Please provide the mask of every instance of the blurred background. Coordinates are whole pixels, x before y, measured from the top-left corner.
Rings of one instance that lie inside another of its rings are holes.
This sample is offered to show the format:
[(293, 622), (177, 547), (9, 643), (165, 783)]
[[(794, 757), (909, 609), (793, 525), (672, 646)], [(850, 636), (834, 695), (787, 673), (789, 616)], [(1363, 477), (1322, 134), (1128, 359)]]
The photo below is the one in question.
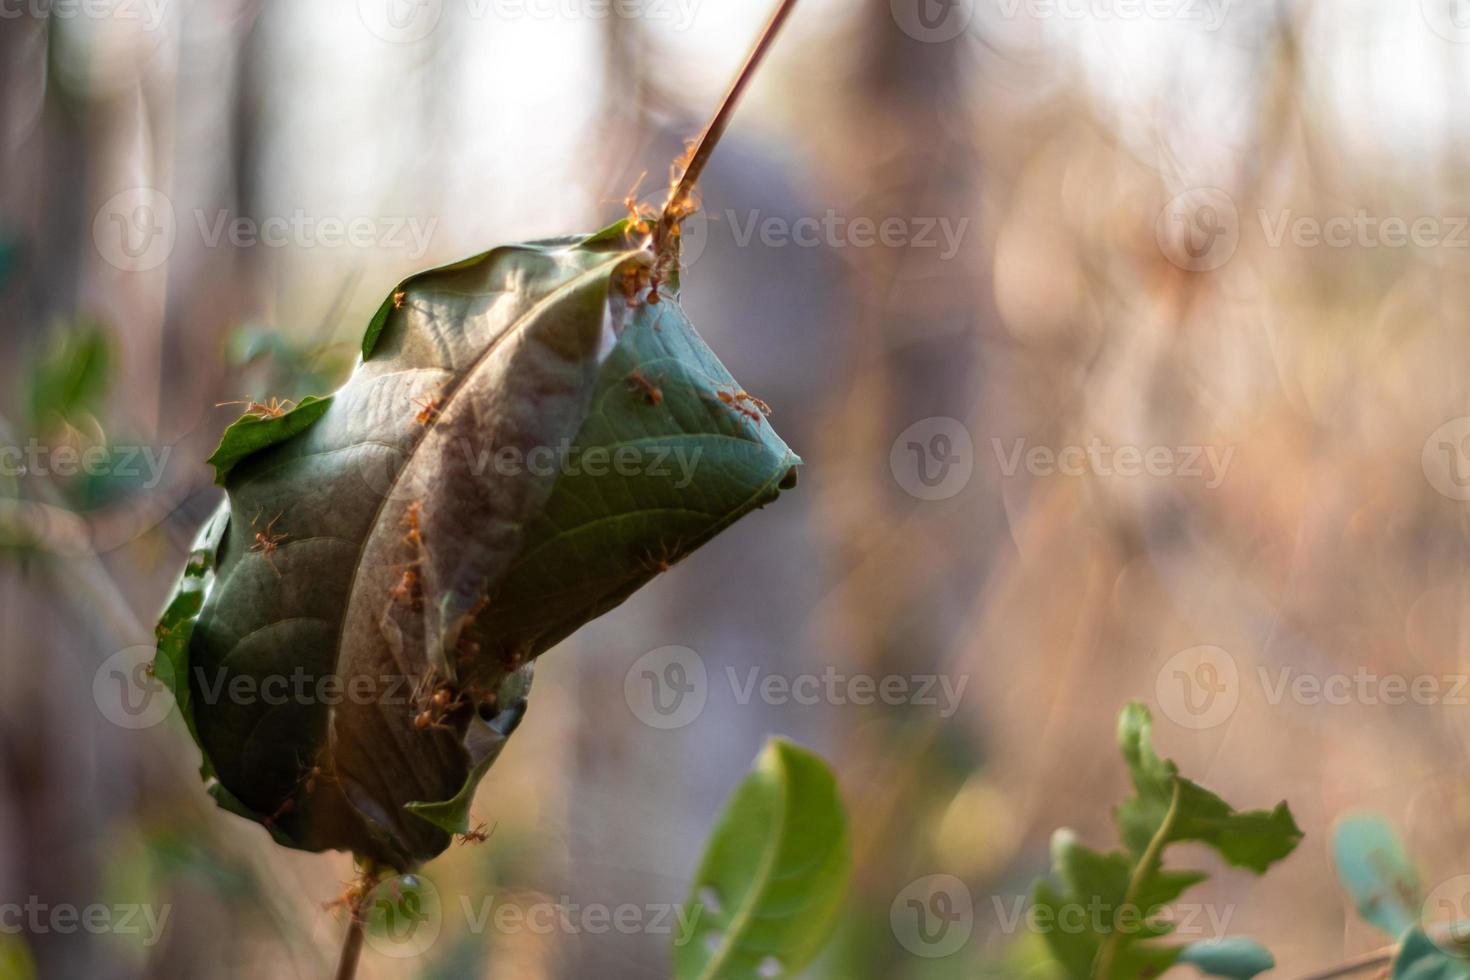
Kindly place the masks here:
[[(1015, 917), (1060, 825), (1098, 848), (1115, 843), (1110, 811), (1127, 787), (1112, 735), (1117, 709), (1136, 697), (1153, 709), (1161, 751), (1240, 808), (1289, 801), (1307, 835), (1300, 851), (1263, 880), (1222, 868), (1196, 893), (1192, 940), (1226, 932), (1260, 938), (1290, 978), (1380, 946), (1338, 895), (1326, 844), (1332, 818), (1359, 807), (1387, 813), (1443, 888), (1468, 873), (1470, 366), (1470, 116), (1470, 6), (1460, 0), (803, 0), (703, 179), (682, 296), (692, 319), (741, 383), (773, 405), (775, 428), (806, 461), (801, 484), (542, 658), (528, 719), (482, 786), (474, 811), (495, 833), (429, 864), (441, 926), (416, 954), (370, 939), (361, 977), (651, 978), (669, 975), (667, 908), (683, 901), (714, 817), (769, 733), (787, 734), (832, 761), (851, 815), (856, 873), (841, 927), (813, 978), (1046, 977), (1036, 934)], [(326, 393), (348, 374), (364, 324), (399, 277), (503, 242), (594, 230), (623, 215), (628, 194), (661, 202), (670, 163), (701, 127), (770, 10), (727, 0), (0, 0), (0, 907), (40, 911), (0, 919), (0, 977), (320, 977), (334, 964), (344, 922), (325, 908), (353, 874), (347, 856), (289, 853), (206, 798), (194, 748), (176, 715), (119, 699), (113, 683), (151, 657), (153, 622), (217, 493), (204, 461), (243, 401)], [(625, 682), (645, 656), (672, 646), (700, 666), (698, 706), (662, 728)], [(505, 906), (569, 911), (550, 929), (484, 927), (484, 911)], [(589, 929), (584, 909), (626, 907), (634, 927)], [(63, 928), (50, 911), (95, 907), (92, 924)], [(942, 915), (938, 930), (913, 918), (914, 898)]]

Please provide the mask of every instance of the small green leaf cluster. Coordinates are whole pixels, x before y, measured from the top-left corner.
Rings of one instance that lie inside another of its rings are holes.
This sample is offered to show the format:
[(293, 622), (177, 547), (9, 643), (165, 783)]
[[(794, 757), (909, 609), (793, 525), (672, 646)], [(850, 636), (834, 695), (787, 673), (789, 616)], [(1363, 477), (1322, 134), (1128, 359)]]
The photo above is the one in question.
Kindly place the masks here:
[(1053, 880), (1039, 880), (1034, 891), (1034, 913), (1049, 924), (1044, 936), (1053, 957), (1070, 980), (1133, 980), (1156, 977), (1177, 964), (1189, 964), (1205, 975), (1247, 980), (1275, 965), (1270, 953), (1254, 941), (1224, 937), (1185, 945), (1165, 941), (1176, 928), (1165, 913), (1188, 889), (1206, 880), (1204, 872), (1165, 869), (1165, 855), (1172, 845), (1189, 842), (1210, 847), (1229, 864), (1259, 875), (1293, 851), (1303, 836), (1284, 802), (1268, 811), (1237, 811), (1209, 790), (1181, 776), (1174, 762), (1159, 758), (1152, 745), (1150, 716), (1145, 706), (1133, 702), (1122, 711), (1118, 729), (1119, 742), (1135, 792), (1114, 810), (1123, 848), (1101, 853), (1081, 845), (1070, 831), (1058, 831), (1053, 840)]

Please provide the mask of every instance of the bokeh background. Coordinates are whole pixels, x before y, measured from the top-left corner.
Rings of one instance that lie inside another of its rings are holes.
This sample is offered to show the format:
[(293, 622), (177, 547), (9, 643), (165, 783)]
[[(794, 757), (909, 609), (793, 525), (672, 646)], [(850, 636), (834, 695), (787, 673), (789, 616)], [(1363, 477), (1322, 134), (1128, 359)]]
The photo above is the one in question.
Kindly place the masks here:
[[(715, 815), (769, 733), (787, 734), (832, 761), (851, 815), (856, 873), (840, 929), (812, 978), (1044, 977), (1036, 935), (1013, 918), (1061, 825), (1099, 848), (1114, 842), (1109, 810), (1127, 789), (1111, 736), (1117, 710), (1131, 698), (1151, 705), (1161, 750), (1239, 807), (1289, 800), (1307, 836), (1298, 853), (1261, 881), (1189, 855), (1217, 875), (1191, 899), (1229, 932), (1263, 940), (1290, 978), (1381, 946), (1335, 888), (1327, 841), (1334, 817), (1364, 807), (1391, 817), (1438, 887), (1466, 890), (1470, 465), (1470, 115), (1470, 7), (1459, 0), (803, 0), (704, 179), (683, 300), (694, 322), (804, 460), (801, 484), (542, 658), (528, 719), (481, 788), (475, 811), (495, 832), (483, 846), (454, 848), (424, 870), (442, 900), (442, 930), (418, 957), (370, 943), (362, 977), (667, 977), (669, 942), (646, 911), (682, 901)], [(324, 907), (352, 876), (348, 857), (287, 852), (207, 800), (181, 723), (117, 712), (114, 668), (137, 664), (196, 527), (218, 501), (205, 460), (242, 400), (324, 393), (345, 378), (369, 314), (404, 274), (503, 242), (597, 229), (623, 213), (626, 194), (659, 200), (670, 163), (699, 130), (769, 11), (754, 0), (445, 0), (0, 0), (0, 445), (30, 453), (0, 460), (0, 903), (135, 910), (134, 928), (0, 931), (0, 977), (322, 977), (332, 968), (344, 923)], [(672, 729), (652, 726), (624, 683), (641, 656), (684, 646), (705, 669), (703, 707)], [(629, 930), (472, 928), (484, 905), (638, 907), (643, 926)], [(816, 700), (744, 695), (748, 678), (840, 677)], [(899, 703), (853, 704), (851, 679), (905, 679)], [(911, 920), (914, 897), (957, 915), (939, 940)], [(66, 448), (98, 464), (65, 476)]]

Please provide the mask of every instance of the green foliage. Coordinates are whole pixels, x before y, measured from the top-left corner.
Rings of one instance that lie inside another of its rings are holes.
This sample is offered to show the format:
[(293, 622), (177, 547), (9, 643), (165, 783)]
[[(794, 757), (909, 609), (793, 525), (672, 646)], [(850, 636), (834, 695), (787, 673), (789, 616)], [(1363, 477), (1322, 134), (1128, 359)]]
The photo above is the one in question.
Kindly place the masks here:
[(825, 944), (840, 911), (851, 866), (846, 816), (832, 774), (819, 757), (783, 739), (771, 739), (757, 759), (753, 769), (727, 803), (715, 829), (694, 882), (688, 907), (699, 914), (691, 935), (674, 945), (675, 980), (744, 980), (796, 974), (812, 960)]
[(1460, 958), (1450, 955), (1430, 938), (1422, 929), (1415, 927), (1403, 935), (1401, 945), (1393, 964), (1391, 976), (1395, 980), (1465, 980), (1470, 977), (1470, 963)]
[(1423, 900), (1419, 873), (1398, 835), (1384, 818), (1371, 814), (1355, 814), (1340, 818), (1335, 825), (1333, 839), (1333, 860), (1339, 880), (1352, 899), (1360, 916), (1391, 937), (1399, 937), (1418, 922)]
[(32, 957), (23, 936), (12, 934), (0, 934), (0, 980), (33, 980), (37, 975)]
[(1424, 927), (1425, 900), (1421, 888), (1421, 875), (1398, 834), (1384, 818), (1373, 814), (1352, 814), (1339, 819), (1334, 829), (1333, 858), (1338, 877), (1363, 919), (1398, 940), (1401, 945), (1394, 960), (1391, 976), (1397, 980), (1470, 980), (1470, 966), (1465, 939), (1470, 923), (1458, 920)]
[(1175, 928), (1162, 914), (1189, 888), (1207, 879), (1205, 873), (1163, 869), (1167, 847), (1190, 841), (1210, 847), (1230, 863), (1259, 874), (1294, 850), (1302, 836), (1284, 802), (1270, 811), (1238, 812), (1208, 790), (1180, 776), (1174, 762), (1159, 758), (1152, 747), (1150, 716), (1140, 703), (1123, 709), (1117, 735), (1136, 792), (1114, 811), (1125, 849), (1106, 853), (1084, 848), (1069, 831), (1058, 831), (1053, 840), (1053, 881), (1042, 880), (1035, 886), (1034, 905), (1053, 955), (1071, 980), (1127, 980), (1158, 975), (1177, 962), (1188, 963), (1208, 975), (1246, 979), (1274, 965), (1268, 952), (1255, 943), (1237, 940), (1180, 946), (1161, 943)]
[(232, 468), (243, 459), (287, 440), (303, 431), (323, 415), (331, 405), (331, 395), (324, 398), (306, 396), (293, 408), (278, 415), (246, 412), (227, 428), (218, 447), (207, 461), (216, 471), (215, 482), (223, 487)]
[(94, 322), (84, 322), (53, 332), (47, 344), (34, 355), (27, 372), (29, 399), (28, 408), (32, 431), (38, 433), (50, 432), (59, 427), (87, 422), (98, 412), (108, 389), (111, 370), (111, 352), (108, 338), (101, 325)]
[[(503, 247), (405, 280), (385, 299), (366, 334), (363, 361), (339, 391), (277, 417), (237, 420), (212, 458), (229, 497), (200, 543), (162, 625), (158, 671), (185, 707), (218, 802), (267, 826), (279, 842), (308, 849), (342, 848), (405, 871), (440, 852), (463, 823), (474, 790), (523, 714), (533, 659), (734, 522), (794, 485), (798, 460), (698, 336), (667, 286), (655, 303), (644, 288), (652, 254), (620, 232)], [(284, 679), (308, 696), (261, 696)]]
[(339, 382), (351, 367), (352, 348), (345, 345), (328, 345), (294, 340), (281, 330), (260, 324), (248, 324), (234, 330), (227, 341), (227, 361), (236, 368), (263, 371), (261, 390), (255, 397), (262, 402), (272, 397), (293, 399), (328, 388)]

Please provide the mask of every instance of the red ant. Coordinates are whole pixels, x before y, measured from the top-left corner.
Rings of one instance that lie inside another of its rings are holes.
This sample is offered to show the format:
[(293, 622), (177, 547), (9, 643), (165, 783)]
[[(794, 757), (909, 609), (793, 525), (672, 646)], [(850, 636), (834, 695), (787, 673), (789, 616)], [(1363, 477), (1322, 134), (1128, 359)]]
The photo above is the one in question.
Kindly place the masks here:
[(466, 702), (467, 692), (455, 693), (447, 681), (436, 685), (437, 670), (431, 669), (420, 681), (413, 694), (412, 702), (417, 705), (427, 705), (414, 717), (414, 724), (417, 729), (422, 730), (441, 725), (448, 714)]
[(728, 392), (724, 390), (718, 390), (717, 395), (721, 401), (741, 415), (759, 423), (764, 416), (769, 413), (769, 405), (744, 391)]
[[(253, 552), (259, 552), (279, 578), (281, 573), (270, 556), (277, 551), (279, 543), (287, 539), (289, 534), (274, 534), (273, 529), (277, 521), (283, 516), (283, 511), (270, 521), (264, 532), (256, 531), (254, 538), (254, 543), (249, 550)], [(252, 528), (256, 526), (263, 509), (263, 504), (252, 522)]]
[(223, 407), (231, 405), (246, 405), (244, 415), (253, 416), (260, 419), (277, 418), (294, 409), (296, 403), (290, 399), (278, 399), (273, 397), (264, 403), (253, 401), (232, 401), (217, 403), (215, 407)]
[(640, 393), (647, 404), (655, 406), (661, 404), (663, 397), (661, 389), (646, 378), (641, 371), (635, 369), (626, 376), (626, 380), (631, 390)]
[(646, 175), (646, 170), (637, 180), (624, 199), (624, 205), (628, 213), (629, 231), (639, 235), (647, 234), (650, 230), (649, 221), (657, 217), (653, 208), (649, 204), (637, 202), (636, 198), (637, 190)]
[(645, 556), (644, 566), (658, 573), (667, 572), (685, 556), (679, 554), (680, 549), (678, 544), (671, 546), (666, 543), (661, 543), (657, 554), (650, 552)]
[(415, 399), (413, 403), (422, 409), (416, 416), (416, 422), (422, 426), (427, 426), (438, 420), (441, 413), (444, 401), (442, 397), (434, 396)]
[(418, 574), (412, 569), (407, 569), (398, 583), (389, 593), (393, 601), (408, 601), (417, 609)]
[(392, 298), (392, 304), (394, 309), (401, 309), (404, 303), (406, 296), (406, 291), (402, 290), (398, 290), (393, 293)]
[(355, 880), (346, 886), (343, 891), (336, 899), (323, 903), (322, 907), (324, 911), (333, 911), (340, 908), (346, 908), (352, 922), (361, 922), (364, 900), (376, 886), (376, 881), (365, 872)]
[(404, 539), (407, 544), (417, 547), (422, 544), (422, 538), (420, 522), (421, 508), (421, 502), (415, 501), (408, 506), (400, 525), (409, 528)]
[(308, 795), (315, 793), (320, 779), (323, 775), (320, 766), (314, 765), (299, 777), (292, 795), (287, 797), (271, 815), (265, 819), (264, 824), (268, 829), (274, 826), (282, 817), (296, 811), (295, 793), (303, 790)]
[(460, 845), (485, 843), (495, 831), (496, 827), (492, 826), (486, 832), (486, 824), (481, 820), (475, 828), (460, 835)]

